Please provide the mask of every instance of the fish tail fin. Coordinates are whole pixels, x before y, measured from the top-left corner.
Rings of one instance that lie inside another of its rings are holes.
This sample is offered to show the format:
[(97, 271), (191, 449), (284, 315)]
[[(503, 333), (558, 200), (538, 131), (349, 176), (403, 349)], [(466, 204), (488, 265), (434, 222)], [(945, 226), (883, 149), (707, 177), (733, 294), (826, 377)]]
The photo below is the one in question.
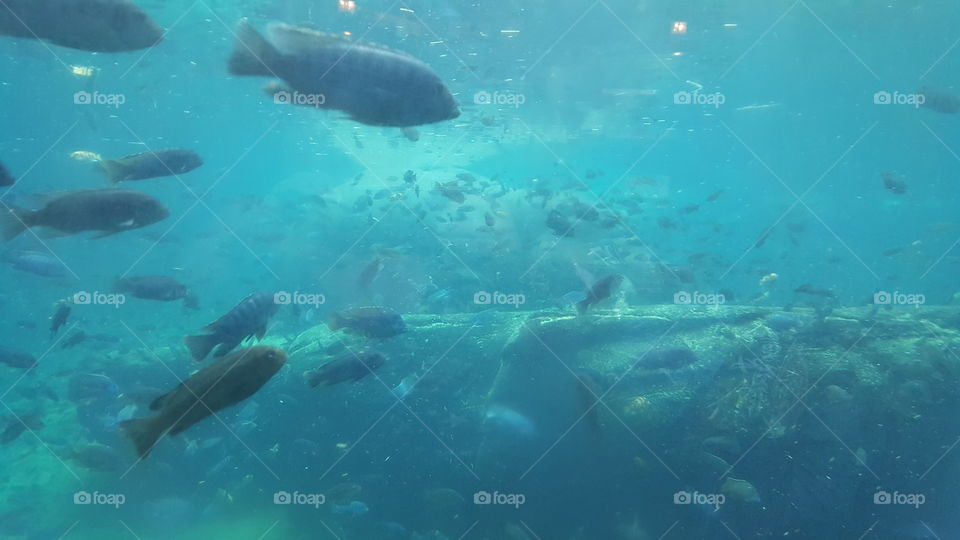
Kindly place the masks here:
[(126, 173), (122, 164), (115, 160), (102, 160), (97, 163), (101, 172), (105, 175), (109, 183), (114, 184), (118, 183), (124, 180)]
[(197, 361), (201, 361), (207, 357), (213, 349), (219, 344), (219, 340), (215, 334), (205, 334), (203, 335), (192, 335), (184, 337), (184, 343), (188, 349), (193, 359)]
[(276, 48), (272, 45), (251, 25), (247, 19), (242, 19), (238, 25), (236, 31), (237, 37), (233, 51), (229, 60), (229, 72), (234, 75), (245, 76), (269, 76), (274, 74), (271, 67), (280, 55)]
[(21, 208), (5, 204), (6, 208), (0, 209), (0, 238), (4, 241), (8, 241), (14, 238), (31, 226), (30, 218), (34, 213), (34, 211)]
[(159, 417), (147, 417), (149, 418), (134, 419), (126, 420), (117, 424), (123, 433), (134, 445), (140, 459), (145, 459), (164, 433), (164, 430), (159, 421)]

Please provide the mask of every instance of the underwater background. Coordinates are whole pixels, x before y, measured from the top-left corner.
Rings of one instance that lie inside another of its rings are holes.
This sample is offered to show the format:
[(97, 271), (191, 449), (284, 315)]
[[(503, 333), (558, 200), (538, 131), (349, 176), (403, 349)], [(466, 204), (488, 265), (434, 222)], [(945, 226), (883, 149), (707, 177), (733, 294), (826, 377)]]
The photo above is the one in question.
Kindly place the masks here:
[[(960, 538), (958, 473), (960, 345), (958, 175), (960, 171), (959, 4), (943, 1), (736, 1), (439, 2), (359, 0), (136, 0), (165, 33), (155, 46), (122, 52), (80, 50), (37, 39), (0, 35), (0, 161), (17, 182), (2, 188), (3, 212), (40, 207), (64, 192), (112, 187), (101, 170), (106, 159), (179, 147), (203, 157), (197, 170), (120, 184), (161, 201), (170, 216), (144, 227), (100, 237), (30, 229), (2, 245), (0, 388), (0, 538), (477, 539)], [(260, 30), (277, 21), (400, 50), (430, 66), (459, 104), (458, 117), (416, 126), (367, 126), (336, 110), (280, 103), (261, 88), (271, 79), (231, 75), (228, 64), (241, 18)], [(193, 359), (183, 342), (257, 292), (269, 292), (277, 306), (258, 344), (282, 349), (287, 363), (262, 388), (139, 456), (121, 428), (214, 359)], [(334, 384), (310, 386), (311, 372), (373, 349), (386, 358)], [(141, 297), (121, 285), (134, 276), (169, 276), (187, 288), (171, 302)], [(343, 330), (331, 322), (370, 305), (380, 310)], [(384, 336), (381, 316), (402, 316), (403, 328)]]

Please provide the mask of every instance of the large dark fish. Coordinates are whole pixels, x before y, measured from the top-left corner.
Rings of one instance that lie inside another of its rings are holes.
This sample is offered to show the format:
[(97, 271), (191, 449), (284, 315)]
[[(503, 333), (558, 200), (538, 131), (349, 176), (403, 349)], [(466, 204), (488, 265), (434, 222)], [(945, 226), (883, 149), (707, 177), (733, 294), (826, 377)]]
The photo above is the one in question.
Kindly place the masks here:
[(215, 346), (214, 357), (220, 357), (234, 349), (243, 341), (255, 336), (258, 340), (264, 338), (270, 318), (280, 309), (273, 293), (262, 292), (252, 294), (244, 299), (226, 314), (203, 328), (211, 333), (206, 334), (186, 336), (184, 342), (193, 358), (198, 361), (204, 360)]
[(35, 366), (37, 362), (33, 355), (19, 350), (4, 347), (0, 347), (0, 364), (4, 364), (11, 367), (23, 369), (29, 369)]
[(406, 326), (400, 314), (388, 308), (382, 307), (359, 307), (332, 314), (327, 324), (331, 331), (336, 331), (341, 328), (346, 328), (356, 333), (372, 338), (384, 339), (406, 332)]
[(29, 210), (10, 206), (8, 210), (0, 214), (0, 235), (5, 240), (11, 240), (29, 227), (48, 227), (67, 235), (90, 231), (101, 231), (93, 238), (101, 238), (125, 231), (144, 227), (162, 220), (169, 216), (169, 212), (158, 200), (147, 194), (135, 191), (115, 189), (99, 189), (74, 191), (55, 196), (40, 210)]
[(203, 159), (193, 151), (185, 149), (167, 149), (130, 155), (114, 160), (104, 159), (99, 162), (100, 167), (111, 183), (138, 180), (185, 174), (203, 165)]
[(0, 5), (0, 34), (19, 38), (40, 39), (65, 47), (96, 52), (114, 52), (131, 51), (151, 47), (163, 39), (163, 30), (130, 0), (4, 0)]
[(10, 173), (2, 163), (0, 163), (0, 187), (4, 187), (11, 186), (16, 182), (16, 178)]
[(42, 414), (37, 411), (32, 413), (24, 414), (7, 421), (6, 425), (0, 434), (0, 444), (6, 445), (16, 440), (22, 433), (28, 429), (32, 431), (42, 429), (44, 426), (42, 419)]
[(404, 53), (374, 44), (353, 41), (341, 36), (325, 34), (307, 28), (276, 23), (268, 26), (269, 41), (261, 35), (244, 19), (236, 29), (237, 42), (229, 62), (229, 70), (232, 75), (275, 77), (283, 79), (287, 86), (274, 93), (275, 101), (299, 102), (296, 96), (307, 97), (312, 106), (346, 112), (355, 121), (369, 125), (403, 127), (440, 122), (458, 117), (460, 112), (452, 95), (441, 79), (424, 63)]
[(151, 403), (150, 409), (159, 412), (156, 416), (125, 421), (119, 424), (122, 431), (134, 444), (141, 460), (147, 456), (160, 438), (165, 434), (176, 435), (216, 412), (251, 397), (273, 377), (286, 362), (287, 356), (282, 350), (267, 346), (256, 346), (232, 352), (200, 370), (170, 392), (158, 398)]
[(50, 329), (51, 333), (51, 337), (55, 336), (59, 329), (60, 328), (65, 325), (71, 311), (70, 305), (66, 302), (59, 302), (55, 313), (50, 317), (51, 323)]
[(371, 374), (383, 365), (386, 359), (382, 354), (374, 351), (364, 351), (357, 353), (348, 353), (306, 373), (306, 381), (312, 388), (321, 385), (329, 386), (348, 381), (356, 382)]
[(143, 276), (133, 276), (117, 279), (114, 283), (114, 291), (126, 293), (136, 298), (160, 301), (173, 301), (190, 298), (187, 287), (171, 277), (159, 275), (147, 275)]
[(922, 96), (923, 100), (920, 106), (934, 111), (946, 114), (953, 114), (960, 113), (960, 97), (944, 91), (938, 90), (928, 87), (924, 87), (919, 90), (918, 94)]
[(600, 279), (591, 288), (585, 292), (586, 298), (576, 304), (577, 310), (580, 315), (586, 313), (590, 306), (610, 297), (613, 292), (618, 288), (624, 279), (624, 276), (617, 274), (613, 274)]

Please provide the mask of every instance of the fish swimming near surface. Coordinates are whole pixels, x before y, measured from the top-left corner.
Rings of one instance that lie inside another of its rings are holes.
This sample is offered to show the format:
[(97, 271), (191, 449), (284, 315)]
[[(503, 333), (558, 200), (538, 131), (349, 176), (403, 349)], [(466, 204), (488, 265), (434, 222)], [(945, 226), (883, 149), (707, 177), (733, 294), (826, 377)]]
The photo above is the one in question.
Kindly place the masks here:
[(624, 276), (617, 274), (613, 274), (600, 279), (595, 283), (585, 292), (586, 298), (576, 304), (577, 310), (580, 315), (586, 313), (591, 306), (610, 297), (616, 290), (624, 280)]
[(385, 339), (406, 332), (407, 328), (401, 316), (390, 308), (374, 306), (361, 307), (333, 313), (330, 317), (327, 324), (331, 331), (336, 331), (343, 328), (370, 338)]
[(268, 321), (280, 308), (273, 293), (259, 292), (245, 298), (225, 315), (204, 327), (208, 334), (185, 336), (184, 342), (193, 358), (198, 361), (205, 359), (216, 346), (213, 357), (220, 357), (234, 349), (242, 342), (252, 337), (262, 339), (266, 333)]
[(309, 103), (315, 107), (345, 112), (351, 119), (367, 125), (405, 127), (434, 123), (457, 118), (460, 114), (456, 101), (441, 79), (423, 62), (407, 54), (374, 44), (353, 41), (342, 36), (321, 33), (309, 28), (277, 23), (269, 25), (266, 39), (246, 20), (241, 20), (236, 29), (237, 42), (229, 62), (229, 70), (232, 75), (275, 77), (284, 80), (286, 87), (273, 86), (275, 102), (282, 97), (293, 103), (299, 103), (297, 95), (309, 98)]
[(165, 149), (135, 154), (116, 159), (104, 159), (98, 162), (101, 169), (111, 183), (140, 180), (185, 174), (203, 165), (203, 161), (201, 157), (191, 150), (183, 149)]
[(330, 386), (344, 382), (356, 382), (371, 374), (382, 366), (386, 360), (383, 355), (375, 351), (362, 351), (358, 353), (348, 353), (306, 373), (306, 381), (312, 388), (321, 385)]
[(163, 39), (163, 30), (144, 12), (130, 0), (4, 0), (0, 10), (0, 34), (17, 38), (40, 39), (64, 47), (94, 52), (119, 52), (139, 50), (152, 47)]
[(16, 181), (16, 179), (7, 169), (1, 162), (0, 164), (0, 187), (6, 187), (14, 185)]
[(7, 211), (0, 213), (0, 236), (5, 240), (13, 239), (28, 228), (47, 227), (63, 235), (71, 235), (89, 231), (100, 231), (94, 238), (100, 238), (147, 226), (169, 217), (169, 212), (161, 202), (147, 194), (135, 191), (116, 189), (97, 189), (72, 191), (57, 195), (50, 199), (42, 209), (31, 210), (9, 206)]
[(166, 434), (177, 435), (216, 412), (246, 400), (262, 388), (283, 366), (288, 358), (285, 352), (277, 348), (266, 346), (255, 346), (230, 353), (200, 370), (168, 393), (155, 399), (149, 408), (158, 414), (152, 417), (127, 420), (119, 424), (122, 431), (133, 443), (140, 458), (146, 458), (159, 439)]

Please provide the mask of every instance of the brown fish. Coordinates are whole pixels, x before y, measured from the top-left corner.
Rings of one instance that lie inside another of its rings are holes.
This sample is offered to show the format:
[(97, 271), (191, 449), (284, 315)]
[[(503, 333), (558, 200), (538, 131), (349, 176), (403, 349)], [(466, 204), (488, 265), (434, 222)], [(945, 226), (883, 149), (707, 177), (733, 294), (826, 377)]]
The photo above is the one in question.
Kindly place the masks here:
[(586, 313), (590, 306), (610, 297), (613, 292), (620, 286), (624, 279), (624, 275), (612, 274), (597, 281), (586, 293), (586, 298), (576, 304), (578, 313), (582, 314)]
[(182, 432), (214, 413), (251, 397), (271, 379), (285, 364), (287, 356), (282, 350), (267, 346), (255, 346), (230, 353), (194, 374), (169, 393), (159, 397), (151, 404), (150, 409), (159, 412), (156, 416), (125, 421), (120, 424), (121, 431), (133, 442), (140, 458), (146, 458), (161, 437), (168, 433), (172, 436)]
[(125, 231), (144, 227), (162, 220), (169, 216), (169, 211), (158, 200), (147, 194), (135, 191), (116, 189), (98, 189), (67, 192), (50, 199), (42, 209), (32, 210), (9, 206), (9, 210), (0, 214), (0, 235), (5, 240), (10, 240), (29, 228), (38, 227), (48, 227), (66, 235), (72, 235), (87, 231), (101, 231), (93, 238), (101, 238)]

